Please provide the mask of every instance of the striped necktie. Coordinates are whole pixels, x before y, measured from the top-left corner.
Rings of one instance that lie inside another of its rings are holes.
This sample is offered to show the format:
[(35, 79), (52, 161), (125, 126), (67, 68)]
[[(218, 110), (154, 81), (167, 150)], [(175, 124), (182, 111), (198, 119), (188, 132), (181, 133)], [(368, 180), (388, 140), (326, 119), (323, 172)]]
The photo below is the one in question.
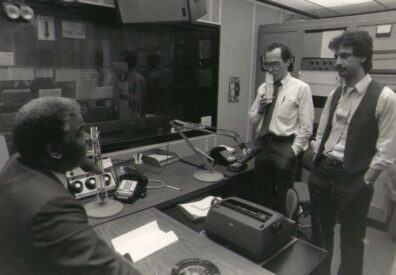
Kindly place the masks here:
[(339, 141), (344, 131), (348, 124), (348, 118), (351, 110), (353, 94), (356, 90), (355, 88), (348, 92), (346, 86), (343, 91), (343, 95), (340, 99), (339, 104), (336, 109), (334, 114), (335, 116), (335, 122), (333, 126), (332, 125), (332, 130), (326, 143), (326, 151), (331, 151), (334, 147)]
[(264, 136), (269, 132), (269, 128), (271, 121), (273, 113), (277, 98), (279, 90), (279, 89), (282, 85), (281, 81), (275, 81), (273, 85), (274, 89), (273, 93), (273, 97), (272, 104), (271, 102), (264, 113), (264, 117), (262, 125), (260, 132), (260, 136)]

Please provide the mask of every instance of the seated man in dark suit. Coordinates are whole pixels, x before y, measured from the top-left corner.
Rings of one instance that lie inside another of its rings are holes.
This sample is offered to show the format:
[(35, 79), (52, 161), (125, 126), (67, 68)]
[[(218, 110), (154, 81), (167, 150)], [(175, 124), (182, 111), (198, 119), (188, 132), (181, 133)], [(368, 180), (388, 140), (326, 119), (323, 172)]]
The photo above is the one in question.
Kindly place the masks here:
[(26, 104), (17, 112), (13, 129), (13, 144), (17, 152), (7, 163), (0, 174), (0, 269), (2, 274), (13, 275), (27, 274), (31, 275), (58, 274), (71, 274), (75, 275), (100, 274), (106, 275), (119, 274), (140, 274), (131, 264), (107, 245), (96, 233), (88, 223), (86, 212), (82, 206), (67, 190), (67, 184), (65, 172), (81, 165), (86, 159), (86, 144), (89, 138), (84, 129), (84, 123), (79, 106), (73, 99), (48, 97), (33, 100)]

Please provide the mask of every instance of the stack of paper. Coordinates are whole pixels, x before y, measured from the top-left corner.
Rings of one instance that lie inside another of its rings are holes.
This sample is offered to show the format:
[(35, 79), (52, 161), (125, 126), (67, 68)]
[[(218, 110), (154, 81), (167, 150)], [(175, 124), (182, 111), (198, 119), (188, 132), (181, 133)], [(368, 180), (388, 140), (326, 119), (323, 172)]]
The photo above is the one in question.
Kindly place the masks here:
[(212, 202), (215, 198), (221, 200), (221, 198), (219, 197), (209, 196), (201, 200), (189, 203), (181, 204), (178, 205), (179, 209), (191, 220), (197, 220), (197, 219), (206, 217), (209, 211)]
[(160, 230), (158, 226), (157, 221), (152, 222), (147, 224), (129, 232), (120, 236), (116, 238), (112, 239), (112, 243), (116, 251), (123, 255), (129, 253), (133, 261), (136, 262), (145, 257), (175, 242), (179, 239), (178, 238), (173, 231), (165, 232)]
[(143, 162), (157, 166), (161, 167), (167, 164), (169, 164), (177, 160), (176, 156), (170, 155), (159, 154), (153, 153), (154, 154), (143, 155)]

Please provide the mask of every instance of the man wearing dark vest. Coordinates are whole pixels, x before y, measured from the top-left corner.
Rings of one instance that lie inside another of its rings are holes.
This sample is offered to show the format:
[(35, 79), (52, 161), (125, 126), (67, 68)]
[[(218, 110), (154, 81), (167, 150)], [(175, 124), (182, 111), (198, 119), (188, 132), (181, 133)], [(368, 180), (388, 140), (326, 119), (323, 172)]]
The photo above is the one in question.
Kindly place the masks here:
[(258, 89), (256, 98), (249, 112), (249, 120), (256, 129), (257, 133), (256, 147), (262, 148), (261, 152), (255, 158), (255, 175), (254, 186), (255, 202), (285, 213), (285, 199), (287, 190), (293, 186), (296, 167), (296, 157), (308, 147), (309, 139), (312, 135), (314, 111), (310, 87), (302, 81), (291, 76), (287, 69), (293, 61), (293, 54), (288, 46), (278, 43), (272, 43), (266, 50), (263, 66), (267, 73), (266, 81)]
[(373, 193), (373, 184), (380, 173), (383, 169), (394, 162), (396, 153), (396, 147), (394, 143), (396, 139), (396, 96), (390, 88), (384, 86), (372, 79), (368, 73), (372, 67), (373, 41), (369, 34), (365, 31), (348, 30), (330, 42), (329, 47), (334, 53), (336, 64), (336, 68), (341, 80), (341, 85), (330, 93), (322, 113), (316, 137), (316, 141), (312, 143), (315, 154), (313, 158), (313, 168), (309, 180), (309, 184), (312, 207), (313, 225), (313, 241), (327, 250), (329, 254), (325, 261), (317, 273), (321, 275), (329, 275), (331, 264), (333, 248), (333, 233), (337, 218), (340, 224), (341, 260), (337, 275), (349, 275), (362, 274), (364, 243), (366, 228), (366, 218)]

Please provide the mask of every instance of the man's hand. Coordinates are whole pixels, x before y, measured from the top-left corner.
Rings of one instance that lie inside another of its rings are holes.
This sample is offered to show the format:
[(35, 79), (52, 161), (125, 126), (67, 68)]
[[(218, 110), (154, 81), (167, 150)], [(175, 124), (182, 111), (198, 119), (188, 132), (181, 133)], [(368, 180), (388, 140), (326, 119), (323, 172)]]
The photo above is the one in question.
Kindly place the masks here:
[(259, 114), (263, 114), (268, 106), (273, 100), (273, 98), (270, 98), (266, 97), (263, 93), (263, 96), (262, 94), (260, 100), (259, 104), (260, 103), (258, 111)]
[(370, 167), (366, 172), (364, 176), (364, 181), (367, 185), (372, 184), (373, 184), (378, 177), (382, 171), (377, 169), (374, 169)]

